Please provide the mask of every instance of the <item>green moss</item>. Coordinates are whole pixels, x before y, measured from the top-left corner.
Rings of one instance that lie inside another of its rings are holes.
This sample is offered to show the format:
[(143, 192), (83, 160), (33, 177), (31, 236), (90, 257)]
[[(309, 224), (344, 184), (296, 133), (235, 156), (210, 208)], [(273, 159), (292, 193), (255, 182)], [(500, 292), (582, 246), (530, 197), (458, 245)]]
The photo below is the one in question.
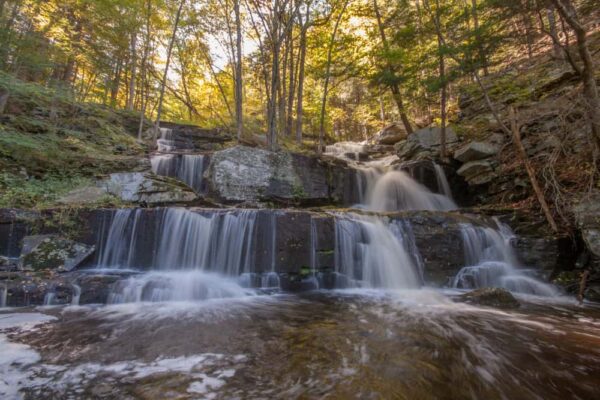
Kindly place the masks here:
[(4, 173), (0, 175), (0, 207), (39, 208), (44, 208), (53, 205), (57, 199), (74, 189), (91, 184), (91, 179), (77, 175), (71, 176), (63, 176), (49, 175), (42, 178), (32, 178), (28, 179), (18, 175)]

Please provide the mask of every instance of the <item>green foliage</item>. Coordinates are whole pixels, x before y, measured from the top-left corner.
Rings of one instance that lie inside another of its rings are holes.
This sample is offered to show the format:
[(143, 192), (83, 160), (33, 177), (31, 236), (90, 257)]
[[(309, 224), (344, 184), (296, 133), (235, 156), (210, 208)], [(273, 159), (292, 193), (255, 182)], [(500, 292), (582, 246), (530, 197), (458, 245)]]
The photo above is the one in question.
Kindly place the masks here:
[(64, 176), (50, 175), (40, 179), (32, 178), (28, 179), (21, 176), (3, 173), (0, 176), (0, 207), (39, 208), (43, 208), (53, 204), (61, 196), (74, 189), (91, 184), (91, 179), (79, 176)]

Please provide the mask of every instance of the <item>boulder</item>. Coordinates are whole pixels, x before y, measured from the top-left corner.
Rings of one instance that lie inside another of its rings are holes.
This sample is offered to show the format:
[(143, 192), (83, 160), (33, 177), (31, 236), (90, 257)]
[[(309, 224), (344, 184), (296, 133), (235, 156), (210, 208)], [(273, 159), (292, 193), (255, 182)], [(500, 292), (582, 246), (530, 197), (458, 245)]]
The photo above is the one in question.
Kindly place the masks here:
[(208, 172), (209, 192), (223, 202), (246, 202), (271, 201), (321, 203), (330, 202), (329, 167), (316, 158), (284, 152), (272, 152), (258, 148), (253, 148), (245, 146), (237, 146), (213, 153)]
[(135, 202), (151, 204), (167, 204), (188, 203), (199, 199), (197, 194), (188, 186), (174, 179), (157, 175), (135, 172), (133, 173), (119, 173), (111, 174), (110, 178), (101, 184), (106, 192), (117, 197), (126, 202)]
[(454, 158), (464, 163), (484, 159), (496, 155), (499, 149), (491, 143), (474, 141), (469, 143), (455, 151)]
[(506, 309), (512, 309), (520, 307), (520, 303), (508, 290), (501, 288), (480, 288), (461, 295), (458, 300), (471, 304)]
[(392, 145), (402, 140), (406, 139), (407, 135), (406, 130), (402, 124), (398, 123), (392, 123), (381, 130), (377, 135), (375, 139), (375, 142), (380, 145)]
[[(399, 158), (404, 161), (429, 159), (435, 157), (439, 151), (441, 143), (441, 129), (434, 127), (427, 127), (419, 130), (409, 135), (406, 139), (395, 144), (395, 149)], [(450, 149), (458, 143), (458, 138), (451, 128), (447, 126), (446, 131), (446, 144)]]
[(581, 232), (582, 237), (586, 247), (595, 258), (600, 258), (600, 191), (597, 190), (589, 194), (585, 195), (574, 205), (573, 210), (577, 225)]
[(471, 185), (479, 185), (491, 182), (497, 175), (495, 173), (492, 162), (488, 160), (480, 160), (476, 161), (471, 161), (464, 164), (457, 170), (457, 175), (464, 177), (467, 182)]
[(23, 247), (19, 264), (21, 269), (39, 271), (39, 270), (52, 269), (61, 272), (73, 270), (95, 252), (95, 246), (91, 246), (68, 239), (54, 235), (35, 235), (25, 237), (23, 241)]

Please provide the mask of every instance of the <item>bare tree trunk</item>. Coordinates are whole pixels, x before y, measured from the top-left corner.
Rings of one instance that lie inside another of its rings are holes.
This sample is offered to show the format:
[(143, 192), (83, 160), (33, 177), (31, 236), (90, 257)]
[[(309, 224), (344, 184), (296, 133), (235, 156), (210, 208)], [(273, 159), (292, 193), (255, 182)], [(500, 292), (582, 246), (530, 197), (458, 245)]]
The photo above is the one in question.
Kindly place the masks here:
[(127, 103), (126, 108), (131, 111), (134, 109), (135, 91), (136, 82), (137, 76), (137, 32), (133, 32), (131, 38), (131, 73), (129, 83), (128, 99)]
[(442, 41), (440, 37), (442, 32), (438, 32), (438, 44), (440, 52), (439, 55), (439, 76), (441, 83), (440, 107), (441, 111), (441, 120), (440, 143), (440, 156), (442, 160), (446, 160), (446, 116), (447, 112), (446, 108), (447, 96), (447, 87), (445, 69), (445, 61), (444, 56), (442, 50)]
[(240, 9), (240, 0), (234, 0), (234, 7), (236, 31), (236, 54), (235, 77), (235, 94), (236, 116), (237, 140), (240, 142), (243, 134), (243, 91), (242, 50), (242, 35)]
[(549, 6), (546, 11), (547, 11), (547, 16), (549, 25), (549, 29), (550, 35), (553, 41), (553, 56), (555, 59), (564, 60), (564, 54), (559, 42), (556, 21), (554, 12), (556, 7), (552, 6)]
[(161, 84), (161, 88), (159, 97), (157, 113), (155, 125), (155, 139), (160, 128), (160, 121), (162, 116), (162, 112), (164, 97), (165, 89), (167, 81), (168, 76), (168, 72), (170, 64), (172, 51), (175, 40), (178, 27), (182, 10), (185, 2), (185, 0), (181, 0), (176, 15), (175, 21), (173, 27), (172, 33), (167, 52), (166, 64)]
[[(407, 133), (409, 134), (413, 132), (412, 127), (406, 113), (400, 88), (398, 84), (395, 82), (390, 85), (391, 94), (397, 106), (400, 116), (402, 122), (404, 126)], [(380, 35), (384, 49), (388, 54), (389, 51), (389, 46), (385, 32), (383, 22), (377, 1), (378, 0), (373, 0), (374, 11), (375, 11), (378, 27)], [(388, 59), (387, 64), (387, 68), (391, 74), (393, 70), (391, 64)]]
[(305, 75), (306, 46), (306, 41), (307, 31), (304, 26), (301, 32), (299, 48), (300, 54), (298, 78), (297, 100), (296, 111), (296, 140), (298, 144), (302, 144), (303, 116), (303, 94)]
[(286, 127), (285, 127), (287, 134), (291, 136), (293, 133), (293, 111), (294, 99), (295, 95), (296, 65), (294, 62), (294, 42), (291, 36), (289, 45), (290, 45), (289, 73), (289, 84), (287, 98), (287, 108), (286, 115), (287, 113)]
[(326, 67), (326, 73), (321, 106), (319, 135), (318, 154), (322, 154), (324, 145), (324, 135), (325, 125), (324, 127), (326, 106), (330, 76), (332, 58), (336, 35), (342, 18), (349, 2), (349, 0), (345, 0), (343, 7), (335, 23), (333, 31), (330, 38), (328, 49)]
[[(526, 3), (523, 8), (525, 8), (521, 14), (522, 21), (525, 31), (525, 35), (527, 50), (528, 57), (529, 59), (533, 58), (533, 42), (532, 31), (531, 20), (529, 15), (527, 11), (528, 9)], [(527, 0), (524, 1), (527, 2)]]
[(570, 0), (552, 0), (552, 2), (561, 16), (574, 31), (577, 39), (577, 46), (579, 54), (583, 64), (581, 72), (581, 78), (583, 85), (583, 90), (591, 126), (592, 140), (595, 146), (596, 153), (600, 151), (600, 100), (596, 83), (594, 62), (587, 43), (587, 33), (577, 14), (577, 11)]
[(112, 82), (110, 102), (111, 107), (115, 107), (116, 106), (118, 94), (120, 86), (121, 75), (122, 69), (122, 65), (123, 63), (121, 58), (119, 58), (115, 69), (115, 74)]
[(553, 216), (547, 203), (543, 192), (540, 187), (534, 170), (530, 163), (526, 152), (521, 141), (520, 131), (519, 129), (517, 117), (513, 106), (510, 110), (511, 127), (514, 143), (517, 151), (524, 165), (529, 176), (530, 180), (538, 201), (543, 211), (547, 221), (553, 231), (558, 233), (558, 228)]
[(472, 12), (474, 27), (476, 34), (476, 38), (478, 45), (479, 58), (481, 61), (484, 73), (484, 76), (487, 76), (489, 73), (488, 69), (487, 58), (480, 33), (479, 32), (479, 18), (477, 8), (477, 0), (472, 0)]
[(140, 120), (138, 128), (138, 141), (142, 141), (142, 134), (147, 106), (149, 93), (145, 88), (147, 80), (147, 64), (150, 51), (152, 4), (152, 0), (147, 0), (146, 29), (146, 34), (144, 46), (144, 52), (141, 67), (141, 86), (140, 90), (141, 104)]

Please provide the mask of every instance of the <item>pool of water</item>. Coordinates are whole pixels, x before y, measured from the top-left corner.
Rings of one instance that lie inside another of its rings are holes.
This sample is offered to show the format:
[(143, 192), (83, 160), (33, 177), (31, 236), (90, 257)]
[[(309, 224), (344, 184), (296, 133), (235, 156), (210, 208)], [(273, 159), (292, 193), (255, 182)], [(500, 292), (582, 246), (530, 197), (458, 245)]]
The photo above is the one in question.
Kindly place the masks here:
[(563, 299), (521, 298), (522, 307), (508, 311), (456, 303), (453, 294), (427, 290), (403, 291), (353, 291), (314, 292), (295, 295), (263, 295), (193, 302), (137, 303), (101, 306), (40, 308), (33, 310), (4, 310), (0, 315), (0, 397), (34, 399), (52, 398), (189, 399), (288, 399), (292, 398), (431, 399), (535, 399), (600, 398), (600, 308)]

